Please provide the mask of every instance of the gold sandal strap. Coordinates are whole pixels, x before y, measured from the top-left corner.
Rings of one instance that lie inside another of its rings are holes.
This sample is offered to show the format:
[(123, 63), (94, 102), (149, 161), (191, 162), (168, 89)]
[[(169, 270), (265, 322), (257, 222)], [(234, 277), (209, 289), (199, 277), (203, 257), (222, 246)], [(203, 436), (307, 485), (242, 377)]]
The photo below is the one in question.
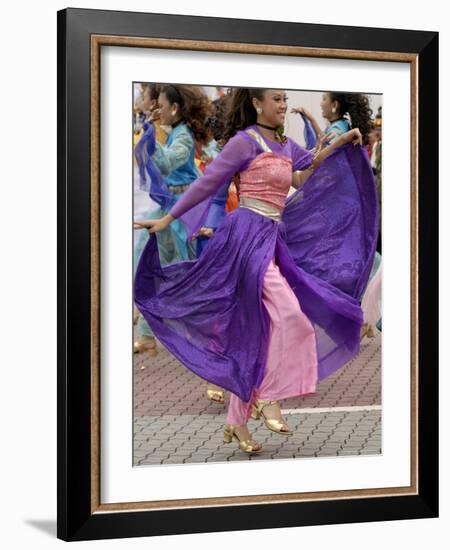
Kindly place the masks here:
[(279, 403), (275, 400), (257, 400), (255, 403), (255, 405), (259, 412), (261, 412), (263, 408), (267, 405), (275, 404)]
[(244, 440), (240, 440), (240, 439), (235, 430), (236, 425), (226, 425), (225, 430), (227, 432), (231, 435), (236, 437), (236, 438), (239, 442), (245, 445), (256, 444), (258, 445), (258, 442), (250, 438), (251, 439)]
[(224, 391), (220, 390), (207, 389), (208, 394), (216, 396), (217, 395), (223, 397), (224, 395)]

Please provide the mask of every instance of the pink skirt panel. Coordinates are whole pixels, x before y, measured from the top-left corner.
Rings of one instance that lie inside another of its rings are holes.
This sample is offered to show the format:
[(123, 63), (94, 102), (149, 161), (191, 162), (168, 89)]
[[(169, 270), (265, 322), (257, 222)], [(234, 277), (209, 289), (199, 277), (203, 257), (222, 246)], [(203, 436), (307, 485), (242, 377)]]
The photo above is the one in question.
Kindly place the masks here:
[(231, 394), (227, 417), (227, 424), (241, 425), (246, 424), (251, 414), (251, 405), (257, 399), (279, 400), (290, 397), (298, 396), (315, 392), (318, 379), (318, 366), (315, 333), (312, 325), (308, 318), (302, 311), (298, 300), (293, 291), (272, 258), (264, 277), (262, 293), (262, 298), (270, 318), (270, 336), (267, 359), (264, 376), (261, 385), (253, 391), (252, 397), (249, 402), (244, 402), (235, 395)]

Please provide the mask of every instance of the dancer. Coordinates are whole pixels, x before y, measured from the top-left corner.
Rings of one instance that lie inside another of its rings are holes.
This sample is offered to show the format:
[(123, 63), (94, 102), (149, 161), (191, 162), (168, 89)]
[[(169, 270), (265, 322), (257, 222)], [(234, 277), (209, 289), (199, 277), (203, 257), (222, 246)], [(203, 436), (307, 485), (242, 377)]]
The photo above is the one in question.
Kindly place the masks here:
[[(163, 87), (155, 85), (151, 90), (159, 93), (150, 95), (152, 100), (159, 97), (159, 103), (149, 105), (150, 114), (147, 118), (147, 123), (155, 124), (155, 129), (148, 125), (137, 150), (137, 156), (141, 173), (142, 186), (149, 190), (151, 196), (160, 206), (159, 213), (167, 211), (183, 194), (176, 195), (177, 187), (173, 185), (174, 178), (179, 179), (176, 166), (186, 159), (190, 162), (189, 170), (184, 170), (184, 181), (191, 179), (194, 172), (200, 175), (193, 161), (192, 152), (197, 147), (215, 157), (218, 152), (214, 135), (219, 139), (218, 127), (223, 128), (221, 120), (222, 111), (218, 109), (217, 103), (222, 109), (226, 98), (222, 98), (213, 103), (214, 110), (205, 106), (205, 97), (200, 89), (196, 90), (192, 87), (180, 86), (174, 88), (182, 94), (185, 111), (185, 120), (190, 124), (176, 124), (179, 119), (175, 117), (175, 123), (170, 117), (176, 114), (176, 96), (171, 85)], [(200, 229), (195, 245), (187, 242), (188, 250), (188, 259), (199, 256), (216, 227), (218, 227), (225, 217), (225, 205), (228, 193), (226, 184), (213, 199), (204, 228)], [(139, 337), (134, 344), (135, 352), (148, 350), (151, 356), (157, 355), (156, 341), (153, 332), (141, 315), (138, 320)], [(186, 252), (178, 249), (178, 255), (169, 255), (175, 248), (172, 237), (167, 230), (164, 239), (159, 235), (158, 243), (161, 259), (161, 263), (165, 265), (180, 258), (186, 259)], [(220, 403), (224, 402), (224, 390), (213, 384), (208, 384), (206, 394), (209, 399)], [(162, 124), (169, 129), (170, 135), (166, 148), (160, 148), (157, 130)], [(146, 231), (137, 242), (134, 258), (136, 266), (148, 238)], [(184, 225), (179, 224), (181, 236), (174, 242), (179, 246), (186, 241)], [(195, 122), (197, 130), (197, 140), (193, 141), (189, 127)], [(207, 114), (206, 123), (200, 124), (200, 117)], [(158, 215), (158, 211), (152, 210), (145, 217)], [(194, 113), (197, 120), (187, 114), (189, 110)], [(156, 181), (149, 182), (149, 172)], [(176, 133), (170, 130), (177, 127)], [(149, 168), (149, 162), (155, 166)], [(161, 172), (167, 176), (161, 178)], [(172, 111), (169, 117), (169, 107)]]
[[(322, 115), (329, 123), (323, 132), (311, 113), (302, 107), (291, 109), (291, 111), (301, 114), (305, 123), (305, 137), (310, 146), (315, 141), (320, 147), (321, 143), (331, 143), (353, 127), (358, 127), (362, 134), (364, 144), (368, 150), (374, 127), (379, 128), (381, 121), (380, 108), (374, 123), (371, 118), (373, 112), (369, 105), (369, 99), (365, 94), (328, 92), (323, 95), (321, 103)], [(376, 248), (378, 252), (374, 259), (367, 287), (368, 288), (373, 277), (377, 276), (378, 285), (371, 286), (371, 293), (375, 288), (381, 292), (381, 273), (377, 275), (377, 270), (381, 268), (381, 166), (380, 158), (381, 153), (381, 130), (377, 130), (377, 138), (378, 143), (374, 145), (372, 155), (368, 152), (376, 179), (376, 187), (378, 199), (378, 217), (379, 229)], [(374, 336), (373, 328), (365, 316), (365, 322), (362, 328), (361, 337), (366, 335), (370, 337)], [(381, 298), (379, 297), (361, 303), (365, 314), (363, 303), (378, 303)]]
[[(155, 138), (160, 145), (165, 145), (167, 139), (167, 135), (162, 126), (159, 117), (158, 111), (159, 105), (158, 100), (162, 85), (153, 83), (151, 84), (141, 84), (141, 95), (136, 102), (136, 110), (142, 118), (142, 122), (140, 125), (140, 131), (136, 133), (134, 141), (135, 147), (141, 142), (140, 148), (142, 146), (144, 130), (143, 125), (150, 122), (154, 123)], [(138, 336), (133, 345), (133, 349), (134, 353), (148, 352), (152, 357), (157, 355), (157, 349), (155, 337), (151, 329), (135, 305), (134, 310), (133, 320), (137, 327)], [(134, 251), (134, 272), (142, 252), (147, 240), (147, 235), (141, 234), (139, 239), (135, 242)], [(142, 178), (142, 172), (145, 168), (138, 154), (136, 160), (139, 164), (139, 171), (141, 172), (140, 187), (142, 191), (149, 191), (149, 186), (146, 178)], [(152, 208), (145, 213), (144, 217), (152, 216)]]
[[(205, 121), (205, 127), (209, 140), (203, 150), (204, 160), (202, 173), (204, 172), (208, 164), (219, 154), (223, 147), (224, 143), (223, 137), (225, 126), (225, 111), (227, 103), (229, 99), (229, 95), (223, 95), (212, 102), (213, 110), (210, 117)], [(230, 182), (226, 182), (217, 192), (211, 203), (207, 217), (196, 239), (196, 246), (197, 258), (201, 255), (208, 243), (215, 230), (221, 225), (225, 218), (227, 210), (227, 204), (229, 193)], [(225, 401), (225, 394), (223, 388), (211, 383), (207, 383), (206, 394), (207, 398), (213, 401), (223, 404)]]
[[(251, 414), (262, 417), (267, 427), (280, 434), (291, 433), (279, 409), (279, 399), (315, 392), (317, 382), (334, 372), (358, 354), (363, 317), (359, 299), (367, 282), (374, 255), (377, 229), (377, 204), (373, 176), (359, 130), (355, 129), (345, 133), (315, 156), (281, 133), (288, 104), (284, 91), (269, 89), (236, 89), (233, 93), (227, 128), (225, 147), (169, 213), (161, 219), (136, 222), (135, 228), (149, 228), (150, 238), (141, 257), (135, 279), (135, 302), (159, 338), (174, 356), (199, 376), (232, 392), (224, 432), (225, 443), (236, 437), (241, 451), (260, 452), (263, 447), (251, 438), (246, 424)], [(190, 237), (202, 226), (213, 194), (236, 173), (240, 174), (240, 207), (230, 213), (212, 237), (209, 245), (198, 260), (161, 267), (155, 235), (179, 218), (185, 223)], [(299, 189), (286, 200), (294, 172), (300, 170)]]
[[(151, 186), (147, 184), (151, 197), (159, 206), (144, 217), (158, 218), (167, 214), (169, 208), (179, 200), (192, 182), (201, 175), (194, 162), (195, 141), (205, 142), (207, 136), (202, 123), (210, 112), (209, 100), (200, 87), (166, 84), (158, 89), (158, 109), (153, 109), (148, 122), (157, 124), (144, 126), (146, 130), (136, 148), (136, 153), (141, 174), (142, 185), (146, 186), (146, 165), (150, 159), (157, 171), (164, 176), (167, 191), (165, 196), (152, 192)], [(178, 260), (194, 259), (196, 255), (194, 243), (188, 241), (184, 224), (176, 220), (172, 225), (158, 234), (158, 247), (162, 266)], [(140, 317), (138, 323), (139, 336), (134, 345), (134, 352), (147, 350), (154, 356), (157, 349), (153, 332), (144, 319)], [(161, 124), (169, 130), (169, 136), (165, 145), (161, 145), (155, 136)], [(135, 262), (137, 262), (148, 238), (147, 234), (143, 233), (135, 248)], [(153, 142), (153, 150), (149, 160), (148, 158), (149, 141)]]
[(167, 134), (157, 114), (159, 107), (159, 96), (162, 86), (156, 83), (149, 84), (142, 84), (142, 95), (136, 103), (136, 111), (140, 114), (142, 121), (140, 132), (136, 136), (137, 140), (135, 144), (136, 146), (143, 134), (143, 123), (151, 120), (155, 124), (156, 132), (156, 139), (160, 145), (164, 145), (167, 140)]
[[(219, 190), (213, 199), (206, 219), (204, 225), (200, 230), (199, 235), (196, 240), (197, 244), (197, 257), (199, 257), (208, 243), (215, 230), (219, 227), (224, 220), (226, 215), (238, 206), (236, 188), (233, 180), (230, 182), (226, 182)], [(213, 112), (210, 118), (206, 121), (205, 126), (211, 138), (204, 150), (205, 156), (209, 159), (205, 164), (205, 168), (221, 151), (225, 143), (223, 137), (225, 129), (225, 121), (226, 109), (230, 96), (226, 94), (213, 101)], [(206, 393), (208, 399), (221, 403), (225, 403), (225, 394), (223, 389), (216, 385), (208, 383)]]
[[(202, 174), (206, 169), (207, 165), (219, 154), (222, 149), (224, 144), (223, 137), (225, 126), (225, 112), (226, 106), (229, 96), (222, 96), (212, 102), (212, 110), (211, 115), (206, 120), (204, 125), (208, 140), (206, 144), (202, 149)], [(196, 239), (196, 249), (197, 257), (199, 257), (209, 242), (211, 236), (224, 220), (226, 215), (226, 207), (230, 182), (225, 182), (213, 199), (203, 227), (199, 230), (199, 235)]]
[(365, 94), (351, 93), (327, 92), (323, 94), (320, 106), (322, 110), (322, 116), (329, 122), (324, 131), (310, 112), (303, 107), (292, 108), (290, 112), (295, 112), (300, 114), (308, 119), (316, 136), (317, 143), (322, 138), (328, 134), (333, 134), (333, 140), (337, 138), (352, 128), (358, 128), (362, 135), (364, 144), (368, 144), (368, 138), (372, 125), (371, 120), (372, 110), (369, 105), (369, 99)]

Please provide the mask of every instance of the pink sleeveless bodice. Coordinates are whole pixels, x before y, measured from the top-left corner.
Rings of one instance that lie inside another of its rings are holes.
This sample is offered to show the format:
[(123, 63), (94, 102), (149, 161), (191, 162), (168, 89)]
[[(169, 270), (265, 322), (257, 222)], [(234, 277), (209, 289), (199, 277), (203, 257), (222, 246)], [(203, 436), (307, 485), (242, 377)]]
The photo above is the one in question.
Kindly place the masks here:
[(292, 182), (292, 162), (290, 158), (285, 156), (279, 156), (272, 152), (263, 152), (253, 159), (245, 171), (240, 173), (240, 180), (239, 193), (241, 206), (249, 208), (255, 205), (262, 206), (268, 205), (266, 211), (257, 210), (263, 214), (272, 211), (274, 219), (278, 218), (284, 208), (286, 199)]

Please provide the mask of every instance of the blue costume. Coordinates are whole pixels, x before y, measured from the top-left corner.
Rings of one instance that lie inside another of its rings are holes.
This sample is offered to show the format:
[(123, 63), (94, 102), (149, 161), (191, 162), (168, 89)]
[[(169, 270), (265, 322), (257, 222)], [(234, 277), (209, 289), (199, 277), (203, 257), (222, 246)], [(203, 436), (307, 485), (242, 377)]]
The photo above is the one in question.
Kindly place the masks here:
[[(192, 131), (186, 123), (178, 123), (172, 130), (165, 145), (161, 146), (156, 140), (154, 126), (147, 125), (136, 150), (141, 179), (141, 188), (147, 190), (152, 198), (159, 206), (145, 213), (144, 218), (159, 219), (168, 213), (170, 209), (183, 195), (188, 185), (202, 175), (195, 163), (195, 145)], [(195, 243), (187, 239), (186, 227), (182, 221), (177, 219), (166, 228), (156, 234), (161, 265), (165, 265), (182, 260), (191, 260), (200, 256), (209, 241), (209, 237), (199, 236)], [(204, 226), (215, 230), (220, 226), (226, 216), (225, 207), (228, 196), (229, 182), (222, 186), (213, 199)], [(143, 231), (134, 249), (134, 269), (135, 271), (140, 257), (149, 237), (148, 231)], [(215, 140), (211, 140), (204, 149), (206, 155), (213, 158), (221, 151)], [(140, 315), (138, 323), (138, 330), (141, 335), (154, 336), (145, 319)]]
[(324, 129), (325, 134), (334, 133), (335, 135), (331, 142), (332, 142), (336, 139), (341, 135), (350, 130), (351, 128), (350, 122), (345, 118), (341, 118), (332, 122), (327, 126), (325, 130)]
[[(168, 137), (166, 144), (162, 146), (155, 140), (155, 129), (153, 125), (145, 127), (145, 131), (136, 148), (136, 152), (141, 178), (141, 187), (149, 192), (151, 198), (159, 205), (146, 212), (144, 218), (159, 219), (168, 213), (170, 209), (183, 195), (188, 185), (202, 175), (195, 164), (195, 145), (192, 131), (187, 124), (182, 122), (174, 126)], [(157, 233), (157, 238), (161, 264), (166, 265), (177, 261), (194, 259), (196, 255), (194, 244), (188, 242), (184, 224), (178, 220), (174, 220), (166, 229)], [(142, 231), (134, 249), (134, 271), (149, 237), (148, 231)], [(140, 315), (138, 323), (138, 333), (147, 336), (154, 336), (145, 319)], [(166, 193), (152, 193), (152, 185), (162, 174), (164, 178)], [(153, 148), (149, 150), (147, 146), (149, 138)]]

